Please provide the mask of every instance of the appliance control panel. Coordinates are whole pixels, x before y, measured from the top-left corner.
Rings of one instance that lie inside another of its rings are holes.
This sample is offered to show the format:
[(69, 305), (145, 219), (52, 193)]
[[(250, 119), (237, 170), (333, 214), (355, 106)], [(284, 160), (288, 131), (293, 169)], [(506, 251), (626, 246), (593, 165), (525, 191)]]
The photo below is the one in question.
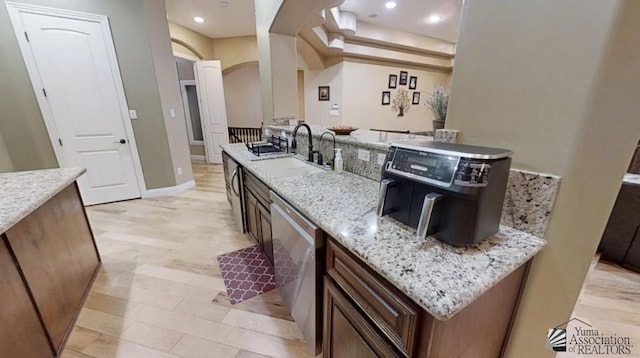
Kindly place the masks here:
[(447, 154), (401, 148), (391, 148), (387, 155), (386, 162), (383, 170), (418, 181), (448, 187), (453, 184), (458, 186), (469, 187), (483, 187), (487, 186), (491, 167), (490, 162), (478, 159), (473, 159)]

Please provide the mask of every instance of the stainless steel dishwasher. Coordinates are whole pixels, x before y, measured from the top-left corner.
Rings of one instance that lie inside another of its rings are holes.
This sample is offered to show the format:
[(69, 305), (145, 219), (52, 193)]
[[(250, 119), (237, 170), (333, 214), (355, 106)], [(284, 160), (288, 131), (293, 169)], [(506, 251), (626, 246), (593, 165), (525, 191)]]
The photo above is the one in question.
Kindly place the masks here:
[(324, 241), (321, 230), (276, 194), (271, 191), (271, 212), (275, 278), (279, 292), (292, 317), (298, 326), (312, 352), (316, 355), (322, 351), (322, 276), (324, 269)]

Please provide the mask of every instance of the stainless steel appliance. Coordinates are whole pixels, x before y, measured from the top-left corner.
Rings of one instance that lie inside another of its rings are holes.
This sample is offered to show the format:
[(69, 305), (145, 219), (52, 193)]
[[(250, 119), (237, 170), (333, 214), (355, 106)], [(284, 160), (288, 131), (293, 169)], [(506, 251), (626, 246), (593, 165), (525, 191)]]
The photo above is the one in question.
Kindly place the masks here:
[(388, 215), (416, 229), (419, 237), (433, 235), (438, 239), (454, 246), (472, 245), (494, 234), (498, 231), (509, 172), (512, 152), (508, 150), (448, 143), (432, 142), (393, 143), (389, 150), (383, 167), (378, 204), (378, 216)]
[(298, 326), (312, 352), (317, 355), (321, 352), (322, 336), (322, 280), (320, 276), (323, 272), (324, 258), (323, 249), (324, 243), (321, 230), (276, 194), (271, 192), (271, 212), (275, 278), (279, 292), (292, 317)]
[(228, 179), (231, 184), (232, 191), (231, 204), (233, 211), (234, 220), (239, 230), (244, 233), (245, 231), (243, 208), (243, 197), (242, 192), (243, 188), (242, 181), (242, 168), (231, 158), (227, 158), (228, 173), (229, 177)]

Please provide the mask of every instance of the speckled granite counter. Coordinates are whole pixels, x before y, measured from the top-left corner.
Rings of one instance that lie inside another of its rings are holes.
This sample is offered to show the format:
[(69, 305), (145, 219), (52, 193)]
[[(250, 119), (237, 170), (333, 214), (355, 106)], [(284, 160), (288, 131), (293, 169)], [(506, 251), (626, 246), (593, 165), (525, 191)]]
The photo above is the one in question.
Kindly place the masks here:
[[(336, 142), (341, 143), (355, 145), (359, 147), (374, 149), (385, 151), (389, 148), (390, 144), (394, 142), (403, 141), (414, 139), (429, 140), (433, 140), (434, 137), (411, 134), (391, 133), (374, 131), (363, 129), (359, 129), (348, 135), (344, 135), (336, 136)], [(327, 128), (317, 125), (310, 125), (313, 138), (319, 138), (322, 133), (328, 131)], [(295, 126), (283, 126), (274, 125), (268, 126), (276, 135), (280, 130), (289, 133), (293, 132)], [(303, 136), (308, 136), (306, 129), (302, 128), (298, 133)]]
[(640, 185), (640, 174), (636, 174), (626, 173), (623, 180), (624, 183), (631, 184)]
[(26, 171), (0, 174), (0, 233), (4, 233), (10, 228), (69, 185), (86, 171), (82, 168), (65, 168), (63, 169), (54, 169), (31, 171)]
[(245, 159), (246, 148), (242, 145), (232, 144), (222, 147), (225, 151), (325, 231), (416, 302), (437, 319), (445, 320), (450, 318), (531, 258), (545, 246), (546, 240), (502, 225), (499, 233), (475, 246), (464, 248), (455, 248), (430, 237), (424, 240), (416, 238), (415, 230), (389, 218), (378, 218), (375, 212), (377, 198), (378, 182), (347, 172), (340, 174), (325, 172), (302, 177), (274, 178), (263, 172), (256, 163)]

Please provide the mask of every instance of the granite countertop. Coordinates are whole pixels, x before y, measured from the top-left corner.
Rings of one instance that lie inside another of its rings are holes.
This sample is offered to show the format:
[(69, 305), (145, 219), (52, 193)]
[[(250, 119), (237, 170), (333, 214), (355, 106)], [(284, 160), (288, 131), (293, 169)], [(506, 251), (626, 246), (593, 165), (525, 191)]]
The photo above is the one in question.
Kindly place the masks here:
[(414, 230), (390, 218), (378, 218), (375, 212), (377, 200), (378, 182), (347, 172), (340, 174), (326, 172), (300, 177), (278, 178), (271, 177), (254, 162), (244, 159), (247, 149), (243, 145), (231, 144), (222, 147), (227, 153), (269, 186), (274, 191), (385, 278), (436, 318), (442, 320), (450, 318), (538, 253), (546, 244), (546, 240), (502, 225), (499, 233), (474, 246), (463, 248), (456, 248), (441, 242), (434, 238), (417, 239)]
[[(380, 132), (363, 129), (359, 129), (348, 135), (343, 135), (335, 136), (336, 142), (357, 145), (361, 147), (386, 151), (393, 142), (403, 141), (416, 139), (427, 140), (433, 140), (433, 137), (413, 134), (407, 134)], [(296, 126), (280, 125), (271, 125), (266, 127), (276, 132), (272, 134), (278, 134), (279, 131), (284, 131), (288, 133), (292, 132)], [(322, 133), (328, 131), (328, 128), (318, 125), (310, 125), (313, 138), (319, 138)], [(308, 136), (306, 129), (300, 129), (298, 135)], [(331, 137), (326, 137), (322, 140), (331, 140)]]
[(62, 169), (53, 169), (4, 173), (0, 174), (0, 233), (4, 233), (17, 223), (76, 180), (81, 175), (86, 171), (82, 168), (64, 168)]
[(624, 183), (631, 184), (640, 185), (640, 174), (638, 174), (626, 173), (623, 180)]

